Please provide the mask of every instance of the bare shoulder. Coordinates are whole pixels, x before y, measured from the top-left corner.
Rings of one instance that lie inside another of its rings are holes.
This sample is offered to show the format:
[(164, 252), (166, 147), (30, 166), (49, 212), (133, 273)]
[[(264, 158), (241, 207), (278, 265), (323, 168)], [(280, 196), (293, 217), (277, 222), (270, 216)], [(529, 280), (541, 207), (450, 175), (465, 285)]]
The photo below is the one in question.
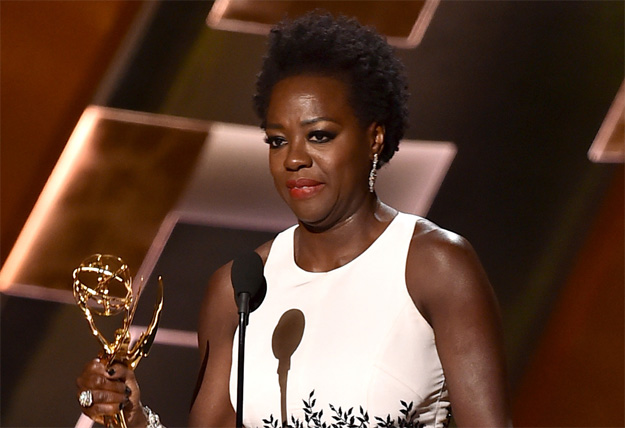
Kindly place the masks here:
[[(200, 331), (211, 328), (211, 320), (217, 319), (228, 320), (234, 320), (228, 323), (232, 325), (232, 330), (236, 329), (237, 321), (237, 311), (231, 279), (231, 275), (232, 261), (229, 261), (214, 272), (211, 276), (206, 287), (201, 307), (200, 322)], [(254, 250), (261, 256), (264, 264), (267, 258), (273, 241), (268, 241)], [(217, 325), (223, 324), (218, 321)]]
[(462, 274), (477, 268), (481, 271), (481, 265), (471, 244), (463, 237), (455, 233), (440, 227), (426, 219), (419, 219), (417, 223), (411, 240), (408, 257), (408, 269), (419, 275), (424, 275), (430, 279), (432, 275), (455, 276)]
[(415, 227), (407, 258), (406, 275), (408, 289), (417, 306), (430, 322), (435, 308), (439, 306), (449, 306), (452, 300), (462, 301), (485, 298), (490, 300), (493, 296), (492, 290), (478, 257), (470, 243), (463, 237), (455, 233), (440, 227), (427, 219), (419, 219)]
[[(205, 293), (204, 302), (203, 304), (210, 305), (213, 301), (212, 297), (223, 295), (225, 290), (230, 291), (232, 290), (231, 278), (232, 260), (222, 266), (213, 273), (209, 279)], [(273, 240), (270, 240), (259, 246), (254, 251), (260, 255), (264, 263), (266, 262)]]
[[(233, 259), (215, 271), (211, 276), (206, 287), (203, 300), (201, 306), (199, 330), (200, 338), (215, 325), (223, 325), (218, 319), (230, 321), (225, 325), (230, 325), (233, 332), (236, 328), (238, 320), (236, 303), (231, 278), (231, 272)], [(266, 262), (273, 240), (266, 242), (253, 251), (259, 254), (264, 264)]]
[(261, 257), (263, 261), (263, 263), (265, 263), (268, 257), (271, 247), (273, 243), (273, 240), (270, 240), (255, 249), (255, 253), (256, 251)]
[(424, 218), (419, 218), (416, 223), (411, 242), (411, 252), (422, 250), (427, 251), (437, 250), (438, 255), (446, 255), (444, 254), (438, 254), (441, 251), (449, 253), (450, 257), (455, 250), (472, 250), (470, 243), (463, 237), (456, 233), (441, 227), (429, 220)]

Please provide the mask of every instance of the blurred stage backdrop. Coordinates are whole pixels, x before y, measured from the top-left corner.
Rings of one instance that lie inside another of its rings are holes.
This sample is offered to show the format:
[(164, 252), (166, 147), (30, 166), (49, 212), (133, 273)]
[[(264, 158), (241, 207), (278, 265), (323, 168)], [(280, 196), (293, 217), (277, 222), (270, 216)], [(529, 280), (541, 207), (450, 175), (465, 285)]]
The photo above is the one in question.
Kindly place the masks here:
[(148, 283), (136, 316), (139, 327), (150, 320), (156, 274), (165, 277), (165, 309), (153, 353), (137, 369), (144, 402), (160, 413), (167, 426), (184, 426), (199, 365), (195, 334), (199, 304), (209, 274), (238, 253), (255, 247), (295, 221), (273, 190), (266, 166), (266, 150), (250, 101), (265, 45), (267, 25), (284, 15), (319, 7), (356, 15), (385, 33), (406, 65), (410, 84), (410, 128), (396, 158), (380, 172), (380, 198), (403, 210), (420, 214), (470, 239), (482, 260), (501, 303), (515, 426), (624, 426), (624, 219), (623, 204), (624, 9), (622, 1), (486, 2), (476, 1), (217, 1), (1, 1), (1, 96), (1, 426), (91, 426), (81, 418), (73, 384), (84, 363), (99, 349), (71, 295), (71, 271), (88, 255), (98, 252), (118, 254)]

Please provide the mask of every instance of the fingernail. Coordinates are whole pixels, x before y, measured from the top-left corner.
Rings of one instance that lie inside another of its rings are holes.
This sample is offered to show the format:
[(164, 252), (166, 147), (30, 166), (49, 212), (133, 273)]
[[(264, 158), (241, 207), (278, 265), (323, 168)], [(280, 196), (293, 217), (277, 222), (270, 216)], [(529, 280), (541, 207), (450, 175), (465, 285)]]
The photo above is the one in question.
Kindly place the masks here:
[(107, 372), (110, 376), (113, 376), (115, 374), (115, 370), (114, 368), (110, 368)]
[(125, 394), (127, 397), (130, 396), (131, 392), (132, 392), (130, 388), (127, 385), (125, 388)]

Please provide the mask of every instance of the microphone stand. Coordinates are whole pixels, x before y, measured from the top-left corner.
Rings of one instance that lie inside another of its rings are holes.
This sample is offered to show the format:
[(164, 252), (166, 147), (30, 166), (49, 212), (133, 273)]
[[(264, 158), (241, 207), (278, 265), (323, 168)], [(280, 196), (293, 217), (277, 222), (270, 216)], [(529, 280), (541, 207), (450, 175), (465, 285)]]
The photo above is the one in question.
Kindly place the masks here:
[(244, 374), (244, 363), (245, 341), (245, 337), (246, 327), (248, 323), (249, 315), (249, 306), (250, 294), (245, 292), (238, 294), (239, 320), (239, 332), (238, 355), (237, 390), (236, 426), (238, 428), (243, 428), (243, 396)]

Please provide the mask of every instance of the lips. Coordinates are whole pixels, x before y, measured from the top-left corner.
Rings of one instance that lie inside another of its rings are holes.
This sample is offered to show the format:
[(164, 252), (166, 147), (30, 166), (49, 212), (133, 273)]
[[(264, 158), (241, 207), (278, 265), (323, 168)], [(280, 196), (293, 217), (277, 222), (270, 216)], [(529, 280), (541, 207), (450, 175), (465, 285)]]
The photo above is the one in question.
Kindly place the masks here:
[(299, 178), (294, 180), (287, 180), (286, 185), (289, 190), (290, 196), (294, 199), (306, 199), (311, 197), (315, 195), (323, 189), (324, 184), (315, 180), (306, 178)]

